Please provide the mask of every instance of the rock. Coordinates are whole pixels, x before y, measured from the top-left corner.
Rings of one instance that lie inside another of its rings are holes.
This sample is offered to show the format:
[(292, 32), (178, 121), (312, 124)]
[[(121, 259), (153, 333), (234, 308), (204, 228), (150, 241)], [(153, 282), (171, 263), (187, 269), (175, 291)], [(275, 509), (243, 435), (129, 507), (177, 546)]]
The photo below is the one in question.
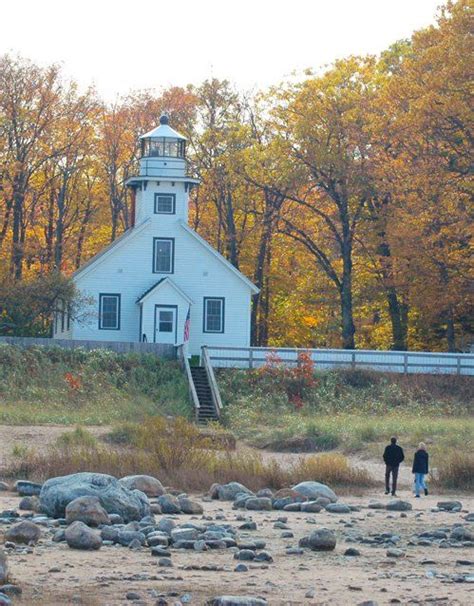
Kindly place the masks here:
[(336, 537), (333, 531), (325, 528), (321, 528), (312, 532), (309, 536), (304, 538), (300, 540), (300, 547), (308, 547), (312, 550), (317, 551), (330, 551), (335, 549), (336, 543)]
[(356, 557), (361, 555), (361, 553), (358, 549), (351, 547), (349, 548), (347, 548), (344, 553), (345, 556)]
[(138, 490), (144, 493), (149, 497), (158, 497), (162, 495), (166, 492), (163, 486), (159, 480), (151, 476), (145, 475), (133, 475), (131, 476), (127, 476), (119, 480), (120, 483), (130, 490)]
[(256, 494), (257, 497), (263, 497), (272, 498), (273, 496), (273, 491), (269, 488), (263, 488), (265, 489), (260, 489)]
[(138, 541), (143, 546), (146, 542), (146, 538), (144, 533), (138, 531), (128, 530), (123, 530), (119, 532), (117, 540), (120, 544), (124, 546), (128, 546), (134, 541)]
[(65, 511), (65, 516), (67, 524), (70, 524), (75, 521), (80, 521), (90, 526), (108, 525), (111, 523), (108, 515), (104, 508), (101, 505), (98, 497), (90, 496), (85, 496), (83, 497), (79, 497), (67, 504)]
[(255, 561), (262, 561), (273, 562), (273, 558), (269, 552), (267, 551), (262, 551), (258, 553), (255, 558)]
[(75, 521), (66, 529), (65, 534), (66, 542), (70, 548), (84, 550), (98, 550), (102, 545), (102, 540), (99, 534), (81, 521)]
[(331, 503), (327, 505), (326, 505), (325, 509), (330, 513), (340, 514), (344, 514), (351, 513), (351, 509), (348, 505), (341, 503)]
[(249, 521), (245, 522), (239, 526), (239, 530), (251, 530), (249, 531), (257, 530), (257, 526), (256, 522), (252, 521)]
[(5, 540), (14, 542), (16, 544), (36, 544), (41, 536), (41, 531), (39, 527), (31, 521), (25, 520), (13, 526), (6, 531), (5, 536)]
[(20, 496), (38, 496), (42, 488), (41, 484), (28, 481), (24, 480), (18, 480), (15, 484), (15, 489)]
[(267, 602), (264, 598), (257, 597), (251, 596), (242, 596), (222, 595), (224, 596), (219, 596), (212, 599), (206, 603), (210, 606), (266, 606)]
[(178, 498), (173, 495), (169, 494), (164, 494), (158, 498), (158, 504), (160, 505), (163, 514), (178, 514), (182, 513), (182, 512)]
[(0, 584), (2, 584), (7, 583), (8, 579), (8, 567), (6, 555), (3, 550), (0, 549)]
[(474, 532), (467, 528), (460, 526), (456, 526), (452, 531), (449, 538), (452, 540), (464, 542), (465, 541), (474, 541)]
[(437, 507), (441, 510), (444, 511), (461, 511), (462, 507), (462, 503), (459, 501), (442, 501), (437, 503)]
[(166, 557), (165, 557), (158, 559), (158, 565), (161, 567), (172, 567), (173, 565), (171, 559)]
[(217, 490), (218, 498), (221, 500), (234, 501), (236, 497), (239, 493), (244, 493), (252, 495), (254, 494), (251, 491), (241, 484), (237, 482), (231, 482), (224, 485), (218, 485)]
[(0, 585), (0, 593), (6, 594), (8, 596), (20, 596), (22, 593), (22, 588), (18, 585), (10, 584)]
[(284, 504), (283, 510), (286, 511), (294, 512), (297, 511), (301, 511), (301, 503), (289, 503), (285, 505)]
[(105, 541), (111, 541), (114, 543), (118, 542), (118, 538), (120, 533), (119, 529), (112, 526), (104, 526), (101, 530), (101, 538)]
[(186, 497), (180, 497), (178, 499), (181, 510), (184, 514), (195, 515), (202, 515), (204, 511), (202, 505)]
[(141, 596), (139, 593), (132, 591), (128, 591), (125, 596), (127, 600), (134, 601), (141, 600)]
[(250, 549), (240, 549), (239, 551), (234, 554), (234, 559), (246, 561), (253, 560), (255, 559), (256, 555), (255, 551)]
[(157, 557), (169, 557), (171, 556), (171, 552), (167, 549), (161, 546), (153, 546), (150, 551), (151, 555)]
[(150, 513), (149, 503), (145, 494), (137, 490), (131, 491), (119, 483), (117, 479), (109, 475), (95, 473), (83, 472), (61, 477), (53, 478), (45, 482), (40, 492), (40, 503), (41, 511), (51, 517), (57, 518), (64, 517), (66, 506), (79, 497), (90, 496), (98, 497), (101, 505), (107, 513), (119, 514), (125, 522), (141, 519)]
[(18, 506), (19, 509), (23, 511), (38, 511), (39, 505), (39, 500), (37, 496), (27, 496), (22, 498)]
[(195, 528), (176, 528), (171, 531), (171, 537), (174, 543), (180, 541), (193, 541), (197, 540), (199, 533)]
[(379, 501), (370, 501), (368, 505), (369, 510), (370, 509), (383, 510), (387, 508), (387, 504), (385, 502)]
[(301, 503), (300, 508), (301, 508), (301, 512), (312, 513), (318, 513), (322, 510), (322, 506), (316, 501), (315, 500), (313, 501), (309, 501)]
[(4, 482), (0, 482), (0, 492), (7, 491), (11, 490), (8, 484)]
[(12, 603), (10, 599), (6, 594), (2, 593), (0, 593), (0, 606), (11, 606)]
[(337, 501), (337, 497), (335, 493), (326, 485), (318, 482), (312, 481), (306, 481), (298, 484), (292, 487), (292, 491), (293, 490), (298, 493), (311, 500), (315, 500), (321, 497), (327, 498), (331, 502), (335, 503)]
[(260, 511), (264, 511), (264, 510), (268, 511), (272, 510), (272, 502), (271, 498), (267, 497), (252, 497), (247, 499), (245, 503), (245, 508), (248, 510)]
[(403, 550), (396, 548), (388, 548), (386, 552), (386, 556), (389, 557), (396, 558), (400, 558), (405, 556), (405, 552)]
[(237, 565), (234, 570), (236, 572), (246, 572), (248, 571), (248, 567), (244, 564), (241, 563)]
[(387, 503), (386, 508), (389, 511), (408, 511), (412, 510), (412, 504), (408, 502), (398, 499), (395, 499), (391, 500)]

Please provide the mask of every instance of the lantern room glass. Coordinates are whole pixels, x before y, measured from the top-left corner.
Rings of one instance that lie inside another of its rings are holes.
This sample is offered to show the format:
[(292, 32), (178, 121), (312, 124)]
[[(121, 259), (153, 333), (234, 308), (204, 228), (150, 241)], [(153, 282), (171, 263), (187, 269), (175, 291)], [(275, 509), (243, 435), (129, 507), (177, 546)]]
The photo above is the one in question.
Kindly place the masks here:
[(166, 157), (185, 158), (185, 141), (181, 139), (166, 137), (149, 137), (151, 138), (142, 139), (142, 157)]

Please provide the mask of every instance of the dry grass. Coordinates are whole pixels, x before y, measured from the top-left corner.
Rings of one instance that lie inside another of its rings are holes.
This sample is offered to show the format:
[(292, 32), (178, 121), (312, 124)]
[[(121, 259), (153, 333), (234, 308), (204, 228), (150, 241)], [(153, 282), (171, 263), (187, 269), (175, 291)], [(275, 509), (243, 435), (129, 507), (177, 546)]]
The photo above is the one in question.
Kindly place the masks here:
[(435, 478), (436, 483), (446, 488), (466, 490), (474, 490), (474, 454), (469, 452), (465, 453), (455, 452), (442, 459), (440, 464), (437, 469), (437, 475)]
[(374, 484), (366, 471), (354, 468), (342, 454), (323, 454), (301, 459), (289, 466), (283, 466), (274, 459), (266, 460), (252, 451), (234, 452), (230, 449), (220, 450), (210, 447), (209, 437), (201, 435), (198, 428), (183, 419), (168, 421), (158, 418), (150, 421), (136, 432), (137, 446), (117, 446), (93, 442), (84, 430), (77, 430), (42, 454), (30, 450), (22, 457), (15, 460), (3, 473), (7, 477), (22, 477), (43, 481), (49, 478), (84, 471), (105, 473), (118, 477), (135, 474), (147, 474), (157, 477), (165, 484), (181, 490), (207, 490), (213, 482), (225, 483), (231, 481), (238, 481), (254, 490), (265, 487), (278, 489), (305, 480), (315, 480), (334, 486), (368, 487)]

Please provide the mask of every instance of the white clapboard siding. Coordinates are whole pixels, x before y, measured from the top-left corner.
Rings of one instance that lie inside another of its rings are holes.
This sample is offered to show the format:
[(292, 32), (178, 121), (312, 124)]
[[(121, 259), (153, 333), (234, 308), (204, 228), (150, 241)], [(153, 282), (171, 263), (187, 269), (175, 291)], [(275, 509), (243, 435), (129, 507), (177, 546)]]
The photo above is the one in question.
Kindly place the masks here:
[[(169, 276), (178, 287), (192, 300), (189, 350), (190, 354), (199, 354), (202, 345), (217, 345), (248, 346), (250, 341), (250, 314), (251, 292), (249, 286), (189, 233), (175, 216), (158, 215), (160, 221), (152, 221), (135, 236), (131, 235), (122, 243), (77, 277), (76, 283), (82, 294), (93, 299), (88, 322), (73, 324), (72, 339), (97, 339), (115, 341), (138, 341), (140, 332), (140, 310), (137, 299), (162, 278)], [(98, 330), (98, 302), (100, 293), (121, 294), (121, 315), (120, 330)], [(167, 237), (175, 239), (174, 274), (157, 274), (152, 271), (153, 237)], [(212, 334), (203, 332), (203, 307), (204, 297), (225, 297), (225, 320), (224, 333)], [(182, 298), (164, 298), (161, 303), (178, 305), (177, 344), (182, 342), (188, 305)], [(153, 341), (152, 328), (154, 317), (142, 318), (142, 328), (146, 328), (148, 341)]]

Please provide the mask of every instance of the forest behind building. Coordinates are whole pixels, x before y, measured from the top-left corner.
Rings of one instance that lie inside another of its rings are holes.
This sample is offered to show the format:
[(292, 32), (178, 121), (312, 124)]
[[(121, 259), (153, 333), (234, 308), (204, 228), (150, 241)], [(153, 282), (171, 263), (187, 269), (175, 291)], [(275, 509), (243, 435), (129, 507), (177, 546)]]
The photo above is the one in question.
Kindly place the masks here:
[[(82, 90), (59, 65), (39, 66), (32, 60), (11, 54), (0, 57), (0, 333), (49, 335), (49, 313), (65, 286), (58, 273), (70, 276), (80, 265), (131, 227), (131, 200), (124, 181), (138, 172), (138, 137), (157, 125), (162, 111), (168, 114), (172, 127), (187, 137), (188, 172), (202, 181), (191, 193), (190, 225), (260, 287), (252, 308), (252, 342), (257, 345), (465, 351), (472, 342), (473, 118), (472, 96), (473, 0), (458, 0), (440, 9), (436, 24), (394, 43), (378, 56), (351, 56), (312, 72), (290, 77), (266, 90), (239, 91), (231, 82), (214, 78), (189, 86), (131, 92), (111, 103), (101, 99), (93, 88)], [(31, 310), (45, 294), (37, 314), (10, 310), (26, 302)], [(159, 64), (152, 77), (159, 84)]]

